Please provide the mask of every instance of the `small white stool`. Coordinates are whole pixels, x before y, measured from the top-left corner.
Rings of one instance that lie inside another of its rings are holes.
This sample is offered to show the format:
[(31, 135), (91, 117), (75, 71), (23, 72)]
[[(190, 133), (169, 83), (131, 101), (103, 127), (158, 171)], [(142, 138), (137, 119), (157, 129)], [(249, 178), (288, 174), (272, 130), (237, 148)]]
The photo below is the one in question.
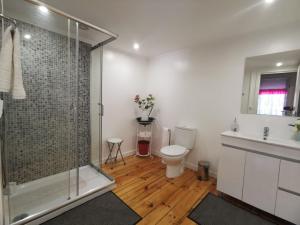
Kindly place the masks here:
[[(109, 150), (109, 154), (107, 160), (106, 158), (105, 164), (110, 163), (112, 168), (113, 163), (115, 163), (117, 161), (118, 153), (120, 153), (122, 160), (125, 166), (125, 164), (126, 164), (121, 151), (121, 146), (123, 142), (124, 141), (120, 138), (108, 138), (107, 141), (108, 146)], [(117, 146), (117, 150), (116, 155), (114, 158), (112, 155), (115, 144)]]

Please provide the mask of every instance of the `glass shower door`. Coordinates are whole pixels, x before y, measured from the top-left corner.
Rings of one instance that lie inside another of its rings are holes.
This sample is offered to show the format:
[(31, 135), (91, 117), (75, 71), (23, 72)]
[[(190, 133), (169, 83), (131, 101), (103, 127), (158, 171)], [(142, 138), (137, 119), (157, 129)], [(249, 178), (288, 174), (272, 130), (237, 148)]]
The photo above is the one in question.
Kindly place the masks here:
[[(85, 90), (82, 89), (78, 91), (78, 107), (87, 108), (87, 110), (79, 110), (86, 112), (84, 118), (87, 123), (83, 123), (80, 127), (85, 127), (87, 132), (78, 129), (78, 134), (81, 139), (81, 144), (77, 148), (82, 148), (83, 137), (88, 136), (88, 142), (85, 146), (86, 151), (84, 155), (82, 155), (82, 150), (80, 158), (78, 182), (79, 190), (79, 195), (90, 193), (94, 191), (108, 189), (113, 186), (114, 180), (103, 172), (101, 167), (102, 165), (102, 148), (103, 144), (102, 137), (102, 118), (103, 114), (102, 93), (102, 81), (103, 59), (103, 45), (101, 44), (90, 45), (90, 48), (88, 52), (83, 50), (89, 45), (83, 41), (79, 41), (79, 46), (78, 65), (79, 71), (78, 76), (79, 80), (85, 84), (86, 86)], [(91, 27), (87, 27), (80, 24), (78, 31), (80, 37), (92, 37), (97, 40), (109, 39), (109, 37), (102, 34)], [(82, 59), (89, 57), (89, 68), (84, 67)]]
[[(23, 73), (23, 78), (26, 94), (26, 99), (22, 100), (13, 99), (10, 93), (5, 93), (3, 97), (4, 103), (4, 113), (1, 119), (1, 138), (3, 142), (2, 154), (3, 160), (5, 214), (9, 215), (6, 221), (7, 225), (39, 213), (44, 210), (55, 208), (70, 199), (70, 170), (76, 166), (75, 154), (72, 147), (72, 130), (74, 126), (73, 116), (74, 112), (72, 97), (72, 60), (75, 47), (72, 43), (70, 36), (71, 32), (71, 21), (63, 17), (40, 8), (24, 1), (14, 0), (6, 0), (4, 4), (4, 15), (17, 19), (17, 28), (20, 32), (21, 42), (21, 57)], [(9, 24), (5, 23), (6, 29)]]
[[(46, 8), (38, 1), (4, 0), (4, 9), (3, 14), (17, 20), (17, 28), (20, 32), (22, 73), (27, 98), (20, 100), (13, 99), (10, 93), (6, 93), (0, 96), (4, 101), (4, 112), (0, 120), (0, 127), (2, 174), (4, 205), (5, 224), (23, 223), (41, 216), (49, 211), (63, 206), (79, 199), (84, 195), (94, 194), (98, 195), (111, 189), (114, 184), (114, 180), (103, 173), (101, 169), (102, 159), (102, 73), (103, 45), (115, 39), (116, 35), (90, 24), (81, 21), (49, 7), (55, 14)], [(10, 24), (6, 21), (4, 25), (6, 29)], [(43, 6), (32, 5), (29, 1)]]

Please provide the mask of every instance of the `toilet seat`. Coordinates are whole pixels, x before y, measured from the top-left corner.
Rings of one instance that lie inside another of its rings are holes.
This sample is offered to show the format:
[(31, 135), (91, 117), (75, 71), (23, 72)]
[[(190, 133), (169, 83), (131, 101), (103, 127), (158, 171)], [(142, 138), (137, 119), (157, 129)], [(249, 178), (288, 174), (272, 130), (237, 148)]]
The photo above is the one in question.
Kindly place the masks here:
[(171, 146), (166, 146), (161, 149), (161, 153), (166, 156), (171, 157), (177, 157), (183, 155), (187, 152), (187, 149), (184, 147), (177, 145), (169, 145)]

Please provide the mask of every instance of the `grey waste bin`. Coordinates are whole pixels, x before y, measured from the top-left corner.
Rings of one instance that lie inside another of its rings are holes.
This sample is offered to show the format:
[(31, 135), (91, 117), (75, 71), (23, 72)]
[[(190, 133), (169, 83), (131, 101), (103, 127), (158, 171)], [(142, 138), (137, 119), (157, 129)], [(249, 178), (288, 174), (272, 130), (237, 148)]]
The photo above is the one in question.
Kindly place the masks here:
[(201, 180), (205, 181), (209, 180), (209, 162), (205, 161), (199, 161), (198, 164), (198, 179)]

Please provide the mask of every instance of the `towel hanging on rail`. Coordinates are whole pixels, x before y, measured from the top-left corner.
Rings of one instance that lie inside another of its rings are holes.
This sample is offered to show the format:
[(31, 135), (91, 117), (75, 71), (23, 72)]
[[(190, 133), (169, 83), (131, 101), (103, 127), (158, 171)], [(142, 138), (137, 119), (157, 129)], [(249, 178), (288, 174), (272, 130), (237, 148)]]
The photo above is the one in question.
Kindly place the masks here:
[(21, 45), (20, 34), (18, 29), (17, 27), (14, 31), (13, 40), (13, 72), (12, 91), (12, 97), (15, 99), (24, 99), (26, 98), (26, 94), (24, 88), (22, 75), (21, 56)]
[(12, 30), (12, 26), (9, 26), (5, 31), (3, 35), (2, 42), (2, 46), (0, 56), (0, 91), (3, 92), (9, 92), (11, 88), (12, 68), (12, 58), (13, 46), (11, 30)]
[(2, 47), (0, 55), (0, 92), (11, 92), (13, 99), (26, 99), (26, 94), (24, 89), (22, 76), (21, 57), (20, 38), (20, 34), (17, 28), (15, 29), (10, 25), (5, 31), (3, 36)]

